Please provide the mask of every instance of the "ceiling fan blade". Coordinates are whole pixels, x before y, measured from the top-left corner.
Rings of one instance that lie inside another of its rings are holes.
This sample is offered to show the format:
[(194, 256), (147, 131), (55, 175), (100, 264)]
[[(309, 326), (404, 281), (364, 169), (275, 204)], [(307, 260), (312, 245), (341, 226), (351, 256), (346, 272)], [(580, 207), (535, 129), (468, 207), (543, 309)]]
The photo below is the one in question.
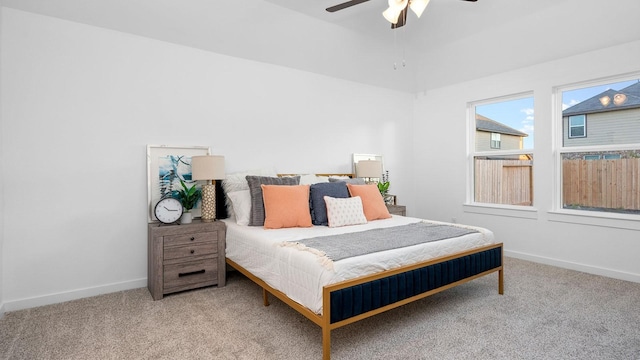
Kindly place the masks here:
[(335, 12), (361, 3), (369, 1), (370, 0), (352, 0), (343, 3), (326, 8), (326, 11), (331, 12)]

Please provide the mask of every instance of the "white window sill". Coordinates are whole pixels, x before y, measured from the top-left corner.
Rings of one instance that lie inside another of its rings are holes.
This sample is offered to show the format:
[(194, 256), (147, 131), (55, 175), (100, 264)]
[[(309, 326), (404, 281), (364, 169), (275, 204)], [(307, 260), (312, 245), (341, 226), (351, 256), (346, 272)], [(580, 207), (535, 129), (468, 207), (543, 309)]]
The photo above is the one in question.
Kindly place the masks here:
[(524, 206), (502, 205), (496, 204), (474, 203), (463, 204), (463, 211), (469, 213), (503, 216), (530, 219), (538, 219), (538, 211), (536, 208), (529, 206)]
[(640, 230), (640, 215), (623, 214), (573, 210), (561, 209), (548, 212), (548, 216), (549, 221), (579, 224), (606, 227), (635, 230)]

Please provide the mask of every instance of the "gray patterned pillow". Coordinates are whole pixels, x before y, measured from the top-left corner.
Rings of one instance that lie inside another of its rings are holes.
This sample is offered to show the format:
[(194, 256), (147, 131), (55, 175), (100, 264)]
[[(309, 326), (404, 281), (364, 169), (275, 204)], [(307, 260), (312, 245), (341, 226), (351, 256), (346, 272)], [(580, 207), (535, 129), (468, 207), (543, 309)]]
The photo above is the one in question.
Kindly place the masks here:
[(348, 184), (357, 185), (365, 185), (366, 183), (364, 179), (365, 178), (331, 178), (330, 176), (329, 181), (332, 182), (344, 182)]
[(300, 176), (290, 177), (276, 177), (254, 176), (248, 175), (246, 178), (248, 184), (251, 197), (251, 210), (249, 224), (251, 226), (264, 226), (265, 214), (263, 197), (261, 185), (299, 185)]
[[(225, 178), (222, 182), (222, 186), (225, 195), (236, 191), (249, 190), (248, 184), (246, 180), (246, 175), (265, 176), (277, 176), (276, 170), (265, 168), (263, 169), (258, 169), (232, 173), (227, 173)], [(225, 196), (225, 202), (227, 209), (227, 213), (229, 217), (235, 217), (235, 215), (230, 197)]]

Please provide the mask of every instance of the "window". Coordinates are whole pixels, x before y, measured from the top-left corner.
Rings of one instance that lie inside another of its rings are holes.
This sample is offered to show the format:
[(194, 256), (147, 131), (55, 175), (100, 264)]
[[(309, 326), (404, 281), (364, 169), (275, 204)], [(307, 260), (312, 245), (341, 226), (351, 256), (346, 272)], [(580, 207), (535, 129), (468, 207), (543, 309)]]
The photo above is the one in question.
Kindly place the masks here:
[[(559, 146), (558, 159), (560, 163), (559, 194), (558, 205), (564, 209), (604, 213), (640, 214), (640, 98), (633, 94), (640, 94), (640, 80), (636, 78), (627, 78), (620, 81), (610, 81), (563, 89), (558, 93), (562, 101), (562, 116), (556, 117), (563, 122), (557, 126), (562, 128), (562, 142)], [(589, 121), (589, 133), (587, 137), (586, 127), (587, 117)]]
[(586, 137), (586, 115), (575, 115), (573, 116), (569, 116), (569, 138)]
[(491, 142), (490, 147), (493, 149), (500, 149), (500, 134), (498, 133), (491, 133)]
[(529, 94), (523, 94), (471, 104), (469, 113), (474, 115), (470, 122), (471, 142), (469, 146), (473, 149), (470, 164), (470, 168), (473, 175), (470, 181), (470, 201), (475, 203), (526, 206), (531, 206), (533, 202), (532, 196), (533, 192), (533, 97)]

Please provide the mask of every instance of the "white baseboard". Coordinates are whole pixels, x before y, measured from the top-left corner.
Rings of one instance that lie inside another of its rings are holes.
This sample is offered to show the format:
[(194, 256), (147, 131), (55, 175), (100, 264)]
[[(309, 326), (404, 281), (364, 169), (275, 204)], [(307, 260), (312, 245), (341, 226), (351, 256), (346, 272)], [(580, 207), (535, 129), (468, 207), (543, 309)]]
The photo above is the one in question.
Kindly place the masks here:
[[(147, 278), (141, 279), (76, 290), (65, 292), (41, 296), (10, 301), (0, 304), (0, 320), (3, 317), (5, 312), (14, 311), (41, 306), (64, 302), (89, 297), (115, 292), (140, 288), (147, 286)], [(640, 283), (640, 274), (629, 273), (605, 268), (582, 264), (551, 258), (513, 251), (505, 250), (503, 255), (510, 257), (583, 272), (633, 282)]]
[(505, 250), (503, 255), (510, 257), (516, 258), (558, 267), (608, 277), (633, 282), (640, 283), (640, 274), (629, 273), (627, 272), (577, 263), (551, 258), (544, 257), (518, 252)]
[(71, 291), (16, 300), (8, 301), (3, 304), (4, 310), (8, 312), (31, 308), (74, 300), (120, 291), (135, 289), (147, 286), (147, 278), (117, 283), (110, 284), (88, 288), (80, 289)]

